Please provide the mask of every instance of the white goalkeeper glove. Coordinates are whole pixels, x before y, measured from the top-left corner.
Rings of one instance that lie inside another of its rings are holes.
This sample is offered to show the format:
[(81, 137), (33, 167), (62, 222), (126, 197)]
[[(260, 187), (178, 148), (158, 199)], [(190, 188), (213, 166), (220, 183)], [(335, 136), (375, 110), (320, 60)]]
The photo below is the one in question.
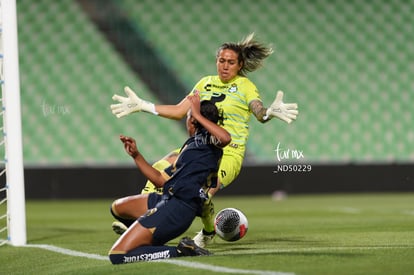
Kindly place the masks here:
[(267, 120), (273, 117), (276, 117), (288, 123), (290, 123), (294, 120), (295, 120), (299, 112), (297, 111), (298, 105), (295, 103), (285, 103), (281, 100), (283, 100), (283, 93), (282, 91), (278, 91), (276, 97), (274, 101), (268, 109), (267, 108), (266, 115), (262, 119)]
[(154, 114), (154, 115), (158, 115), (155, 109), (155, 105), (153, 103), (143, 100), (136, 95), (134, 91), (127, 86), (123, 89), (128, 97), (120, 96), (116, 94), (112, 97), (113, 100), (121, 103), (113, 104), (110, 106), (113, 114), (120, 118), (124, 116), (128, 115), (134, 112), (138, 112), (142, 111)]

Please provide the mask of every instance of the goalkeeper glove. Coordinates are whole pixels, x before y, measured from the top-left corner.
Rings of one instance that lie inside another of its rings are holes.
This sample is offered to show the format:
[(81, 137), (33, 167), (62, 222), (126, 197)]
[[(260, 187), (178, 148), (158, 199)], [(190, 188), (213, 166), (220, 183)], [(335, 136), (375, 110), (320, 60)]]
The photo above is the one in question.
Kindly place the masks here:
[(281, 100), (283, 100), (283, 93), (282, 91), (278, 91), (276, 97), (274, 101), (268, 109), (267, 108), (266, 115), (262, 119), (267, 120), (273, 117), (276, 117), (288, 123), (291, 123), (293, 119), (294, 121), (299, 113), (297, 109), (298, 107), (296, 103), (285, 103)]
[(128, 115), (134, 112), (138, 112), (142, 111), (154, 114), (154, 115), (158, 115), (155, 109), (155, 105), (153, 103), (143, 100), (136, 95), (132, 89), (131, 90), (128, 86), (123, 89), (128, 97), (120, 96), (116, 94), (112, 97), (113, 100), (121, 103), (113, 104), (110, 106), (113, 114), (120, 118), (124, 116)]

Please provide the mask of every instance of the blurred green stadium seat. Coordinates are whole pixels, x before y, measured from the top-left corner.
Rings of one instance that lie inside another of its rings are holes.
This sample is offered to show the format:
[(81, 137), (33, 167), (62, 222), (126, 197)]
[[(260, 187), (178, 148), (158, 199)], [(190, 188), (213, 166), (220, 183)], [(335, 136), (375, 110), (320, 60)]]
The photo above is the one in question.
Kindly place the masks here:
[(26, 165), (69, 166), (131, 164), (131, 160), (124, 152), (118, 137), (121, 133), (135, 137), (141, 149), (151, 162), (160, 158), (171, 150), (181, 146), (186, 136), (183, 123), (162, 119), (146, 114), (135, 115), (117, 120), (111, 113), (109, 106), (114, 102), (110, 99), (114, 93), (123, 94), (123, 85), (129, 85), (144, 98), (156, 102), (156, 100), (141, 82), (138, 76), (134, 75), (80, 9), (74, 1), (18, 1), (19, 38), (21, 85), (24, 155)]
[[(305, 1), (242, 0), (237, 3), (226, 1), (214, 4), (207, 0), (160, 1), (155, 4), (149, 0), (119, 0), (118, 4), (153, 45), (158, 54), (175, 70), (189, 88), (204, 75), (215, 74), (215, 51), (222, 42), (239, 40), (251, 32), (255, 32), (259, 40), (273, 45), (275, 52), (265, 63), (264, 67), (249, 76), (258, 86), (266, 106), (272, 102), (278, 89), (285, 91), (285, 102), (299, 102), (300, 115), (295, 123), (287, 125), (279, 121), (272, 121), (262, 126), (252, 118), (246, 163), (276, 163), (275, 150), (278, 144), (285, 149), (302, 150), (305, 157), (301, 162), (387, 162), (414, 162), (414, 113), (411, 107), (414, 97), (413, 73), (414, 48), (412, 42), (413, 4), (408, 1)], [(20, 61), (23, 111), (24, 153), (26, 162), (35, 165), (55, 165), (116, 164), (129, 163), (117, 139), (119, 132), (135, 136), (144, 145), (143, 152), (155, 159), (181, 144), (187, 134), (178, 123), (144, 114), (136, 115), (119, 120), (113, 117), (108, 107), (113, 93), (121, 93), (124, 85), (130, 85), (146, 99), (157, 101), (126, 65), (74, 2), (44, 0), (38, 1), (18, 0)], [(44, 107), (55, 108), (53, 114), (45, 113)]]
[(414, 160), (414, 131), (412, 125), (414, 114), (409, 105), (414, 102), (413, 83), (408, 76), (413, 74), (414, 49), (411, 42), (413, 21), (410, 12), (414, 5), (408, 1), (330, 1), (326, 0), (312, 1), (279, 1), (267, 0), (230, 2), (226, 1), (214, 4), (210, 1), (163, 1), (154, 6), (150, 0), (139, 1), (121, 0), (121, 4), (132, 19), (154, 44), (157, 49), (183, 77), (192, 86), (202, 75), (215, 74), (214, 53), (218, 46), (224, 41), (236, 41), (251, 32), (255, 32), (259, 40), (273, 44), (276, 53), (267, 60), (264, 67), (250, 76), (255, 81), (267, 106), (271, 103), (278, 88), (285, 91), (286, 101), (299, 102), (300, 115), (296, 123), (288, 126), (276, 121), (263, 125), (252, 121), (248, 160), (258, 162), (274, 162), (274, 150), (279, 142), (286, 148), (302, 150), (308, 162), (405, 162)]

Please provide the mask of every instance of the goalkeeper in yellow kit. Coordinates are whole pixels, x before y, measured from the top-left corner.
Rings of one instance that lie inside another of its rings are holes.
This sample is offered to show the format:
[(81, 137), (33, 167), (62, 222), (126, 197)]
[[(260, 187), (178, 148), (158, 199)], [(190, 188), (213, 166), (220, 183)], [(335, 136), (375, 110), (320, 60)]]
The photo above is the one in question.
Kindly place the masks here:
[[(265, 108), (255, 84), (246, 77), (248, 72), (254, 71), (260, 67), (265, 59), (273, 52), (272, 48), (266, 46), (254, 40), (253, 32), (243, 40), (237, 43), (228, 42), (221, 45), (217, 50), (216, 59), (217, 75), (203, 77), (194, 87), (190, 95), (195, 91), (199, 91), (201, 100), (212, 100), (223, 113), (224, 123), (223, 127), (231, 134), (232, 142), (223, 149), (223, 155), (219, 170), (217, 187), (209, 191), (209, 198), (203, 210), (202, 220), (204, 227), (194, 238), (195, 243), (200, 247), (204, 247), (214, 238), (214, 210), (211, 199), (218, 190), (227, 186), (237, 177), (240, 171), (245, 153), (245, 148), (249, 134), (249, 121), (252, 113), (262, 124), (275, 117), (289, 123), (296, 119), (298, 112), (296, 103), (283, 103), (283, 91), (278, 91), (275, 99), (269, 108)], [(178, 120), (184, 117), (190, 107), (190, 102), (185, 98), (179, 103), (175, 105), (156, 105), (139, 98), (129, 87), (125, 87), (126, 97), (114, 95), (113, 100), (120, 102), (111, 106), (112, 112), (119, 118), (134, 112), (142, 111), (168, 118)]]

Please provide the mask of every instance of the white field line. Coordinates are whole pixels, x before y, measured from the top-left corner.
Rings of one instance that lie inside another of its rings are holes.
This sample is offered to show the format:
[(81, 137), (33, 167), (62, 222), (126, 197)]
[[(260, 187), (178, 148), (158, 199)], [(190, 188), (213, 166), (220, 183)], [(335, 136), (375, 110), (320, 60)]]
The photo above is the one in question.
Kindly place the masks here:
[(90, 259), (105, 260), (109, 261), (109, 257), (107, 256), (103, 256), (96, 254), (86, 253), (72, 250), (59, 247), (51, 245), (43, 244), (28, 244), (24, 247), (39, 248), (43, 249), (62, 254), (73, 256), (88, 258)]
[(257, 254), (272, 253), (276, 254), (304, 252), (304, 253), (308, 252), (329, 251), (333, 252), (340, 251), (366, 251), (373, 250), (396, 249), (413, 249), (414, 246), (409, 245), (407, 246), (401, 245), (397, 246), (375, 246), (371, 247), (363, 246), (355, 246), (333, 247), (320, 247), (298, 248), (290, 248), (282, 249), (284, 248), (274, 249), (250, 249), (252, 250), (247, 249), (242, 251), (235, 251), (217, 252), (213, 254), (218, 256), (222, 255), (241, 255), (245, 254), (252, 255)]
[[(295, 275), (294, 273), (290, 273), (270, 271), (259, 270), (237, 269), (231, 268), (205, 264), (180, 260), (167, 259), (165, 260), (153, 261), (156, 262), (167, 263), (179, 266), (190, 268), (207, 270), (215, 272), (241, 274), (266, 275)], [(39, 248), (67, 255), (99, 260), (105, 260), (109, 262), (108, 256), (103, 256), (96, 254), (86, 253), (63, 248), (51, 245), (43, 244), (29, 244), (24, 247)]]
[[(394, 249), (403, 249), (414, 248), (413, 246), (386, 246), (366, 247), (362, 246), (360, 247), (351, 246), (347, 247), (321, 247), (303, 248), (281, 249), (256, 249), (240, 251), (234, 251), (218, 252), (213, 255), (235, 255), (250, 254), (248, 255), (256, 254), (271, 253), (278, 254), (296, 252), (334, 251), (371, 250)], [(295, 275), (294, 273), (290, 273), (273, 271), (258, 270), (238, 269), (218, 266), (206, 264), (175, 259), (166, 259), (153, 262), (167, 263), (179, 266), (190, 268), (208, 270), (213, 272), (217, 272), (235, 274), (271, 275)], [(86, 253), (63, 248), (51, 245), (43, 244), (29, 244), (24, 246), (26, 247), (39, 248), (62, 254), (92, 259), (109, 261), (109, 257), (96, 254)]]
[(226, 273), (243, 274), (266, 275), (295, 275), (294, 273), (290, 273), (271, 271), (258, 270), (240, 269), (231, 268), (205, 264), (196, 262), (191, 262), (180, 260), (167, 259), (158, 261), (163, 263), (165, 262), (180, 266), (186, 267), (189, 268), (201, 269), (216, 272)]

